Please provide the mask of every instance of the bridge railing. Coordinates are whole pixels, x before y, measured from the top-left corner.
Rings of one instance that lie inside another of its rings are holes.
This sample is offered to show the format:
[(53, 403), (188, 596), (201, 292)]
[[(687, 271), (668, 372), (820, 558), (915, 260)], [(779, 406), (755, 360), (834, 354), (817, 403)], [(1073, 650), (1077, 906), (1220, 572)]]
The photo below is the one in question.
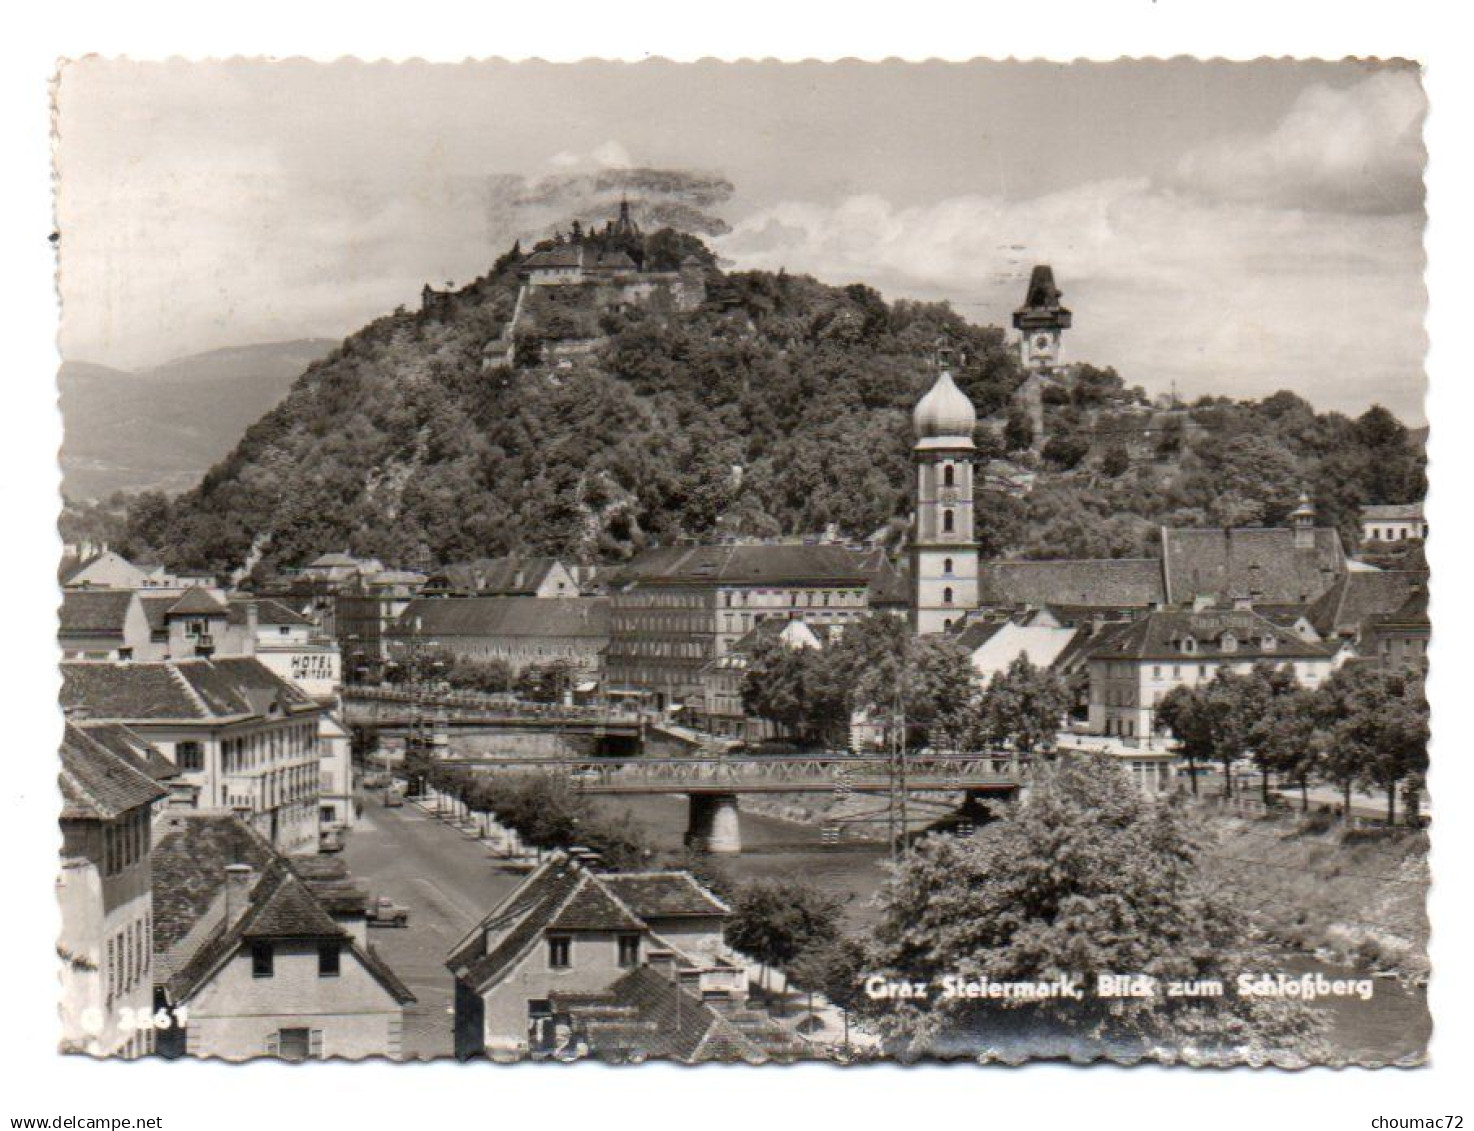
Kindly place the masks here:
[[(477, 768), (548, 772), (566, 775), (575, 786), (670, 785), (677, 783), (707, 786), (761, 782), (828, 781), (841, 789), (890, 778), (894, 759), (881, 756), (836, 755), (830, 756), (704, 756), (570, 759), (566, 757), (528, 758), (479, 758), (455, 759), (458, 763)], [(1021, 765), (1009, 754), (908, 755), (905, 766), (906, 781), (946, 790), (981, 784), (1016, 784), (1022, 780)]]

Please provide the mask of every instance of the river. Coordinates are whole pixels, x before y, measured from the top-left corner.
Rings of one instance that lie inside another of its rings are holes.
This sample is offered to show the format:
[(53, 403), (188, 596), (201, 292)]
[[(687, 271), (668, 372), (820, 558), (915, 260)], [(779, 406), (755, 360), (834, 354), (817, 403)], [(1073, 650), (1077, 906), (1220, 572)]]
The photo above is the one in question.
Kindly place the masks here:
[[(885, 877), (883, 866), (887, 854), (883, 846), (857, 843), (825, 846), (818, 828), (744, 810), (740, 816), (744, 852), (719, 858), (725, 871), (738, 881), (762, 878), (799, 876), (818, 887), (846, 897), (845, 928), (860, 932), (877, 922), (879, 911), (873, 900)], [(1356, 998), (1328, 998), (1316, 1004), (1328, 1014), (1334, 1058), (1365, 1063), (1416, 1061), (1426, 1049), (1432, 1026), (1423, 988), (1406, 989), (1393, 979), (1375, 979), (1372, 1000), (1364, 1002)], [(687, 805), (685, 797), (665, 795), (598, 799), (598, 804), (612, 812), (627, 812), (650, 832), (657, 848), (680, 849), (686, 827)], [(1365, 974), (1303, 954), (1290, 952), (1279, 965), (1286, 974), (1323, 973), (1328, 980), (1366, 978)]]

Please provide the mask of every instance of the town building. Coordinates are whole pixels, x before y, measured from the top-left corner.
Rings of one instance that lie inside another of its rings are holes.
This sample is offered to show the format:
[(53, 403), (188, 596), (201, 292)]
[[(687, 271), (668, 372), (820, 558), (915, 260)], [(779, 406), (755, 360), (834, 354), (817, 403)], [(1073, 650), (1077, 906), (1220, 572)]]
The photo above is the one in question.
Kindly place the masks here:
[(143, 603), (135, 590), (114, 588), (77, 588), (64, 590), (59, 614), (58, 641), (64, 660), (126, 660), (151, 657), (152, 647), (149, 624)]
[(1350, 571), (1341, 576), (1332, 586), (1306, 609), (1306, 616), (1318, 636), (1325, 640), (1347, 641), (1358, 645), (1369, 621), (1396, 613), (1414, 593), (1427, 587), (1429, 575), (1427, 570), (1379, 570), (1375, 571)]
[(1091, 733), (1151, 746), (1159, 734), (1155, 708), (1170, 690), (1180, 686), (1196, 686), (1210, 681), (1220, 670), (1246, 674), (1256, 662), (1265, 661), (1292, 671), (1303, 687), (1316, 688), (1350, 654), (1347, 650), (1308, 642), (1259, 614), (1242, 601), (1235, 607), (1216, 607), (1204, 602), (1191, 609), (1158, 610), (1102, 633), (1088, 654), (1090, 696), (1089, 719)]
[(581, 586), (570, 568), (554, 557), (500, 557), (449, 565), (429, 574), (421, 590), (424, 596), (572, 597), (581, 595)]
[(949, 351), (941, 351), (938, 378), (913, 411), (915, 488), (914, 527), (910, 553), (912, 594), (911, 613), (913, 631), (919, 634), (943, 632), (978, 605), (978, 551), (973, 522), (973, 433), (976, 423), (976, 409), (951, 378)]
[(532, 600), (520, 597), (423, 597), (411, 600), (394, 627), (390, 645), (391, 654), (407, 654), (412, 648), (445, 653), (461, 660), (506, 662), (515, 673), (528, 667), (562, 663), (571, 665), (581, 682), (600, 678), (602, 655), (610, 640), (609, 600), (602, 598), (567, 597)]
[(237, 812), (284, 853), (315, 851), (318, 842), (320, 766), (318, 734), (325, 708), (252, 657), (216, 657), (209, 659), (119, 662), (75, 662), (62, 664), (62, 708), (94, 720), (121, 723), (149, 742), (180, 771), (173, 793), (201, 809)]
[(1166, 603), (1161, 559), (1155, 558), (1101, 559), (985, 562), (980, 568), (979, 607), (1000, 614), (1047, 607), (1065, 621), (1118, 620), (1136, 616)]
[(159, 1052), (167, 1056), (217, 1057), (230, 1060), (267, 1056), (290, 1060), (401, 1055), (405, 1008), (415, 997), (368, 943), (363, 894), (331, 881), (333, 912), (289, 859), (233, 813), (170, 812), (161, 821), (154, 853), (156, 1000), (177, 1022), (159, 1038)]
[[(509, 1060), (532, 1054), (557, 1054), (574, 1037), (588, 1055), (627, 1060), (669, 1055), (686, 1060), (718, 1059), (734, 1051), (763, 1060), (771, 1047), (794, 1048), (779, 1028), (744, 1009), (747, 991), (745, 966), (729, 957), (721, 937), (728, 907), (685, 872), (597, 873), (573, 859), (557, 853), (503, 900), (451, 951), (446, 963), (455, 977), (455, 1049), (461, 1060), (483, 1055)], [(684, 1022), (676, 1016), (682, 1008), (693, 1011)]]
[(1361, 540), (1371, 548), (1377, 543), (1402, 542), (1413, 540), (1426, 540), (1428, 535), (1428, 524), (1424, 516), (1424, 504), (1419, 502), (1404, 504), (1368, 505), (1361, 508)]
[(1306, 605), (1318, 599), (1350, 568), (1337, 529), (1315, 526), (1314, 506), (1303, 495), (1300, 504), (1291, 514), (1289, 527), (1241, 528), (1162, 528), (1160, 536), (1164, 594), (1169, 605), (1189, 604), (1202, 596), (1225, 602), (1245, 595), (1256, 605)]
[(813, 625), (841, 626), (869, 613), (870, 559), (866, 554), (835, 545), (777, 544), (732, 544), (712, 546), (678, 546), (652, 550), (632, 561), (609, 585), (609, 643), (605, 661), (607, 691), (612, 695), (647, 699), (656, 707), (670, 711), (688, 705), (698, 710), (703, 696), (702, 669), (712, 660), (722, 656), (758, 624), (769, 619), (802, 619)]
[(206, 573), (172, 572), (157, 564), (141, 564), (132, 562), (107, 546), (82, 545), (70, 548), (63, 556), (58, 575), (62, 587), (68, 589), (107, 588), (169, 591), (177, 593), (198, 585), (213, 586), (216, 578)]
[(1088, 629), (1063, 625), (1046, 609), (1037, 614), (1004, 621), (976, 621), (965, 626), (955, 637), (957, 643), (967, 651), (977, 678), (984, 683), (1006, 670), (1021, 657), (1038, 669), (1057, 670), (1057, 666), (1074, 654), (1081, 641), (1088, 636)]
[(1363, 656), (1374, 660), (1382, 667), (1391, 670), (1426, 670), (1428, 662), (1428, 649), (1431, 639), (1431, 623), (1428, 610), (1428, 593), (1425, 586), (1420, 586), (1393, 612), (1370, 616), (1364, 626), (1358, 651)]
[(146, 744), (110, 733), (118, 728), (67, 724), (60, 752), (61, 829), (62, 843), (57, 892), (62, 924), (56, 947), (61, 961), (62, 1050), (101, 1056), (137, 1057), (153, 1051), (151, 1019), (153, 1010), (151, 818), (153, 809), (168, 792), (147, 770)]

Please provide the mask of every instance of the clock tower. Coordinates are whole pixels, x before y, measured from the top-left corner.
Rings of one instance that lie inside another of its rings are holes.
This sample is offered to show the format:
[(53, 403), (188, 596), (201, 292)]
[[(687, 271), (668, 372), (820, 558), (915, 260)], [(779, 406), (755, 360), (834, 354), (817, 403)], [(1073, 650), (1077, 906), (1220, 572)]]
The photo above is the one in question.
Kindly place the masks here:
[(1012, 323), (1020, 333), (1020, 355), (1025, 368), (1033, 372), (1048, 374), (1063, 366), (1062, 333), (1071, 326), (1072, 313), (1061, 305), (1062, 293), (1055, 284), (1052, 268), (1048, 265), (1036, 265), (1032, 272), (1024, 304), (1015, 310)]
[(973, 514), (973, 434), (976, 423), (975, 407), (953, 381), (951, 350), (940, 346), (937, 353), (938, 375), (930, 391), (917, 403), (914, 413), (915, 522), (911, 546), (912, 628), (918, 635), (948, 631), (967, 612), (978, 607), (978, 557)]

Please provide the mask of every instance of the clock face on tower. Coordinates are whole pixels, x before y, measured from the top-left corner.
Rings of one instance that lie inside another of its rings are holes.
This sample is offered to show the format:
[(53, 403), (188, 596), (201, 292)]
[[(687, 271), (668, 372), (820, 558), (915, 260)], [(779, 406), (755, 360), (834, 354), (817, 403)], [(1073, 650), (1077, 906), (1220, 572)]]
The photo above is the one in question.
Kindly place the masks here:
[(1043, 351), (1048, 349), (1050, 344), (1049, 336), (1041, 334), (1036, 337), (1035, 342), (1035, 346), (1036, 350)]

